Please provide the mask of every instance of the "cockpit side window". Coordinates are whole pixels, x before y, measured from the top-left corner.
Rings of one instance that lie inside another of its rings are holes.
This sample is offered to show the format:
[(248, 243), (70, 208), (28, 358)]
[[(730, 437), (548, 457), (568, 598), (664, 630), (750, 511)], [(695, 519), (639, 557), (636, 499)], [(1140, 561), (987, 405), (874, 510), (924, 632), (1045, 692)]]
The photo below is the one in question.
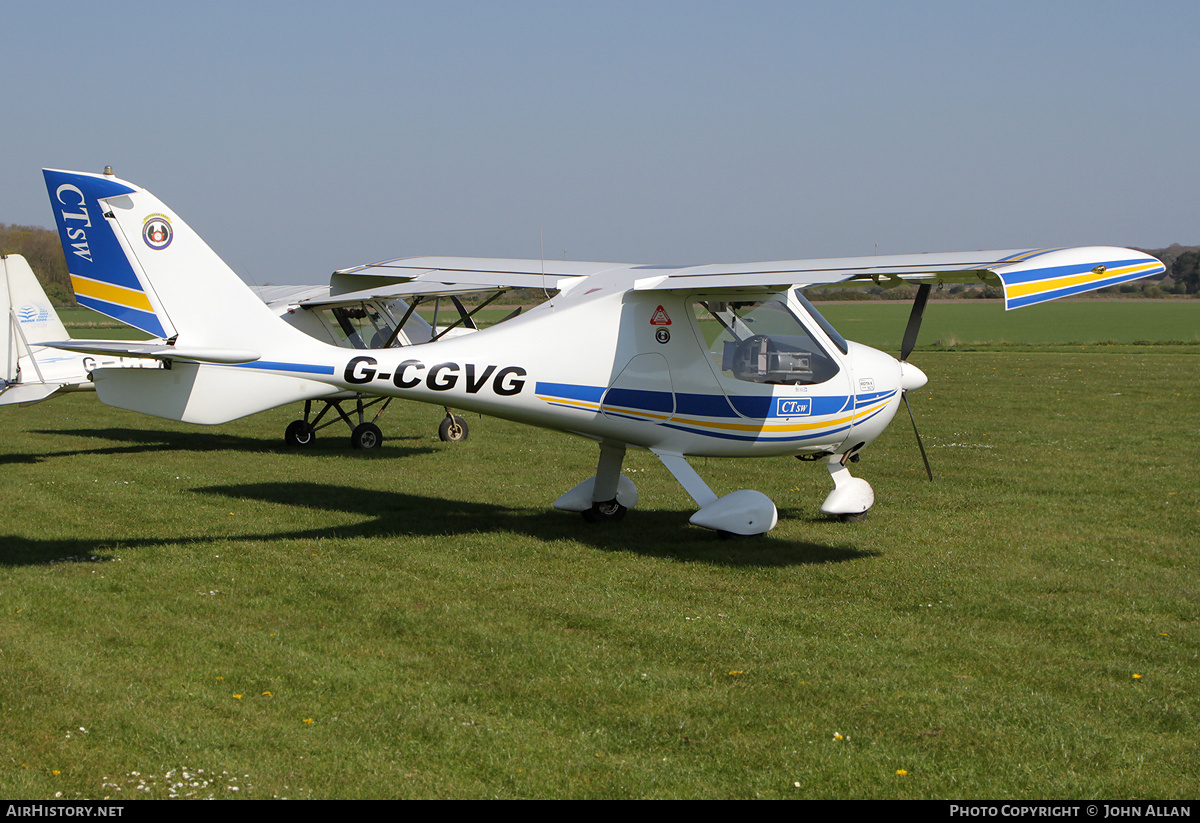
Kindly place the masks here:
[(837, 374), (839, 366), (805, 328), (779, 297), (763, 301), (743, 302), (698, 300), (693, 303), (693, 312), (706, 342), (713, 364), (725, 376), (744, 381), (769, 384), (806, 385), (825, 382)]
[(340, 331), (338, 338), (338, 346), (360, 349), (375, 348), (383, 348), (391, 337), (396, 324), (385, 310), (381, 312), (373, 305), (364, 305), (336, 307), (326, 310), (330, 319), (325, 322), (327, 326)]

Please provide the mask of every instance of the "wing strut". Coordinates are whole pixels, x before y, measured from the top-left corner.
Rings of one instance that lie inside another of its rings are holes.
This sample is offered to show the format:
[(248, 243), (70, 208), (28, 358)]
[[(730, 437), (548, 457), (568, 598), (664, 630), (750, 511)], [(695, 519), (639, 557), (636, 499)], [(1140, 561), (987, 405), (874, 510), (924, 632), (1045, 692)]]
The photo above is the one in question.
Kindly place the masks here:
[(468, 328), (477, 328), (473, 319), (475, 314), (505, 293), (505, 291), (498, 291), (467, 313), (464, 306), (455, 296), (450, 297), (460, 313), (460, 317), (440, 332), (436, 332), (436, 314), (435, 317), (435, 335), (430, 342), (437, 340), (451, 330), (463, 324)]

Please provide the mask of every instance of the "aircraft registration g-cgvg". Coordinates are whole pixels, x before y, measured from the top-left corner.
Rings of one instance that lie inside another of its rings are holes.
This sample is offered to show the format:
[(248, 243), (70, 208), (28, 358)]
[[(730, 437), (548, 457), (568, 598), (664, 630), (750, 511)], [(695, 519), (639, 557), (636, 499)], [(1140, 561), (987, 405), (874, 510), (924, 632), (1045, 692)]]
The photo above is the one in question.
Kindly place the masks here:
[[(280, 405), (348, 393), (410, 398), (575, 434), (600, 444), (597, 473), (565, 493), (553, 505), (596, 521), (618, 519), (637, 502), (637, 490), (620, 469), (628, 446), (651, 450), (698, 504), (692, 524), (740, 536), (765, 533), (777, 524), (777, 508), (765, 494), (748, 489), (718, 497), (687, 462), (688, 457), (794, 456), (824, 462), (835, 484), (820, 510), (849, 519), (865, 514), (875, 500), (869, 483), (851, 476), (846, 465), (883, 432), (908, 391), (926, 384), (926, 375), (907, 362), (931, 286), (973, 280), (1002, 285), (1008, 309), (1107, 287), (1165, 271), (1160, 261), (1141, 252), (1111, 247), (1017, 250), (677, 267), (607, 263), (473, 258), (405, 258), (334, 273), (330, 293), (342, 301), (529, 287), (557, 290), (557, 295), (522, 315), (468, 335), (407, 346), (381, 339), (379, 348), (347, 350), (307, 336), (272, 313), (188, 225), (152, 194), (109, 173), (99, 174), (46, 170), (44, 176), (79, 302), (146, 331), (163, 343), (89, 342), (86, 351), (157, 359), (161, 369), (97, 368), (92, 374), (100, 400), (110, 405), (176, 420), (214, 425)], [(800, 288), (850, 281), (920, 284), (899, 358), (844, 339), (800, 293)]]

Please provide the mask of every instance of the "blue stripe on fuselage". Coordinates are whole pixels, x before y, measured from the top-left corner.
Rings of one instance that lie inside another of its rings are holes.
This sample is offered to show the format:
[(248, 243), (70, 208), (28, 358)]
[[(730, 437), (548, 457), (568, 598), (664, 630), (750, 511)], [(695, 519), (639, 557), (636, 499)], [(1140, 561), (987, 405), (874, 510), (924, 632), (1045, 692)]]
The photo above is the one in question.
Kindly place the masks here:
[(326, 366), (310, 364), (290, 363), (275, 361), (261, 361), (239, 364), (230, 364), (236, 367), (280, 371), (285, 371), (316, 374), (334, 374), (334, 366)]

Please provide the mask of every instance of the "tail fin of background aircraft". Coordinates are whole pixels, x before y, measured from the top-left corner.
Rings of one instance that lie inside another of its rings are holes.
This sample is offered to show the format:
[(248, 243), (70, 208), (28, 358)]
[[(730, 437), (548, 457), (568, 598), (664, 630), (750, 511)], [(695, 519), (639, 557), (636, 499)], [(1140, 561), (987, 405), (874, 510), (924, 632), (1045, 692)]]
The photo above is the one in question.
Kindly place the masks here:
[[(150, 356), (174, 362), (171, 369), (100, 369), (93, 376), (102, 402), (144, 413), (188, 422), (219, 423), (294, 401), (318, 397), (331, 391), (329, 385), (305, 379), (304, 374), (332, 374), (333, 368), (313, 361), (322, 356), (323, 345), (279, 319), (183, 220), (151, 193), (107, 173), (101, 175), (57, 170), (43, 171), (76, 296), (81, 304), (166, 340), (174, 354), (156, 353)], [(202, 357), (188, 357), (188, 351), (217, 353), (211, 360), (230, 363), (226, 366), (207, 365)], [(220, 358), (222, 351), (258, 358), (246, 363)]]
[(4, 315), (0, 323), (5, 328), (5, 337), (0, 349), (0, 405), (37, 403), (61, 391), (86, 386), (87, 375), (80, 356), (46, 348), (39, 344), (69, 339), (66, 330), (28, 262), (20, 255), (0, 255), (0, 299)]
[(0, 322), (7, 331), (4, 344), (0, 351), (0, 378), (9, 383), (16, 379), (19, 359), (29, 355), (29, 346), (54, 340), (65, 340), (69, 336), (26, 259), (19, 255), (0, 256), (0, 300), (4, 300), (4, 319)]

